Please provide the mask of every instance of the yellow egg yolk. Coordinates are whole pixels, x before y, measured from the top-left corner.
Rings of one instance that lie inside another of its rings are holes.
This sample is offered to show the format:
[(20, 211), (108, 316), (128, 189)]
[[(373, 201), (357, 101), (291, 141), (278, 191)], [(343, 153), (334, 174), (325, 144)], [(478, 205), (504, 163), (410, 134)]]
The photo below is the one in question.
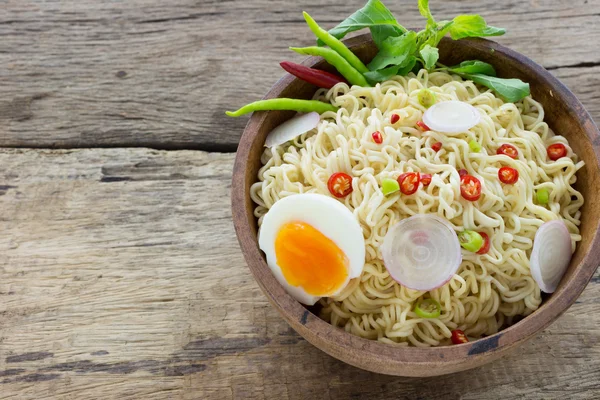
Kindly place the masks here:
[(334, 242), (312, 226), (302, 222), (292, 222), (283, 225), (279, 231), (275, 240), (275, 251), (277, 262), (287, 282), (293, 286), (300, 286), (309, 294), (316, 296), (324, 296), (332, 294), (344, 284), (348, 276), (348, 261), (346, 255)]

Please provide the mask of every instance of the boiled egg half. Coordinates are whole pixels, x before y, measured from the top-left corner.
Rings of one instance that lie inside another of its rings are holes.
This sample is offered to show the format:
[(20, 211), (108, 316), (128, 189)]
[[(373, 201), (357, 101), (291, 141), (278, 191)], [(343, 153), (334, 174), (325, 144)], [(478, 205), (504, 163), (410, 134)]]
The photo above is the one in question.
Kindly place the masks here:
[(362, 272), (365, 260), (365, 244), (361, 227), (351, 211), (340, 202), (328, 196), (317, 194), (298, 194), (282, 198), (273, 205), (263, 219), (259, 234), (259, 247), (266, 254), (267, 263), (280, 284), (298, 301), (307, 305), (314, 305), (319, 298), (333, 296), (345, 288), (351, 279), (358, 277)]

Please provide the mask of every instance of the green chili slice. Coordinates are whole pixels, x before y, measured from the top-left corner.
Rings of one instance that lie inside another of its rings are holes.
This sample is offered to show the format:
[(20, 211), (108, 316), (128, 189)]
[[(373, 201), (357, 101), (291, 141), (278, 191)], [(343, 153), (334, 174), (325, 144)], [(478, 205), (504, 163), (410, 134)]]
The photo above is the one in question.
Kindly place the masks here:
[(400, 187), (398, 181), (394, 179), (384, 178), (386, 179), (382, 179), (381, 184), (381, 188), (384, 195), (386, 196), (400, 190)]
[(475, 252), (479, 251), (483, 245), (484, 240), (482, 236), (477, 232), (470, 230), (464, 230), (458, 234), (458, 238), (461, 246), (468, 251)]
[(362, 73), (370, 72), (369, 70), (359, 58), (338, 39), (325, 30), (321, 28), (313, 18), (308, 13), (302, 12), (308, 26), (318, 39), (319, 39), (340, 55), (353, 67), (358, 71)]
[(480, 144), (476, 141), (475, 140), (471, 140), (470, 142), (469, 140), (469, 147), (471, 151), (476, 153), (480, 152), (482, 148)]
[(282, 110), (289, 110), (301, 112), (316, 112), (320, 114), (329, 111), (336, 112), (338, 108), (328, 103), (315, 100), (306, 100), (286, 98), (278, 98), (274, 99), (262, 100), (248, 104), (233, 112), (227, 110), (225, 114), (231, 117), (236, 117), (255, 111)]
[(538, 204), (548, 204), (549, 200), (549, 193), (548, 189), (543, 188), (538, 190), (537, 191), (536, 195)]
[(427, 299), (423, 299), (418, 302), (415, 307), (414, 311), (419, 317), (424, 318), (438, 318), (441, 314), (441, 306), (439, 302), (433, 299), (429, 298)]
[(347, 79), (350, 84), (365, 87), (370, 87), (370, 85), (362, 74), (357, 70), (345, 59), (335, 51), (329, 48), (314, 46), (311, 47), (299, 48), (290, 47), (290, 49), (300, 54), (306, 55), (319, 56), (323, 57), (329, 64), (336, 68), (339, 73)]
[(429, 108), (436, 103), (436, 96), (434, 92), (429, 89), (424, 88), (420, 90), (417, 96), (417, 98), (419, 102), (423, 107), (428, 108)]

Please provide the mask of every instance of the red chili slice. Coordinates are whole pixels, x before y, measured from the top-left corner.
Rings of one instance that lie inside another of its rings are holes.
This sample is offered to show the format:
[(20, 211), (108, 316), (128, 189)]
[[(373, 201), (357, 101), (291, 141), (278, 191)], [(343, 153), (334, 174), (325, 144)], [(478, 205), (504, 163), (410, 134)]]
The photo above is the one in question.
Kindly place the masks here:
[(442, 147), (442, 143), (441, 142), (437, 142), (433, 144), (432, 143), (431, 148), (436, 152), (440, 151)]
[(505, 184), (513, 184), (517, 182), (519, 177), (519, 173), (516, 169), (509, 167), (501, 167), (498, 172), (498, 176), (500, 181)]
[(421, 130), (426, 131), (430, 131), (431, 129), (422, 121), (418, 121), (416, 124)]
[(376, 131), (372, 133), (372, 138), (375, 143), (380, 144), (383, 142), (383, 138), (381, 133), (378, 131)]
[(457, 344), (468, 343), (468, 340), (465, 334), (462, 330), (457, 329), (452, 331), (451, 332), (451, 339), (453, 344)]
[(420, 174), (420, 180), (424, 187), (429, 186), (429, 183), (430, 185), (432, 179), (432, 175), (430, 174)]
[(515, 146), (508, 144), (502, 144), (497, 150), (497, 154), (500, 155), (505, 155), (513, 159), (517, 159), (518, 157), (518, 150)]
[(484, 241), (482, 247), (475, 253), (481, 255), (485, 254), (489, 251), (491, 244), (491, 242), (488, 235), (484, 232), (479, 232), (479, 233), (482, 237)]
[(547, 150), (548, 157), (553, 161), (555, 161), (567, 155), (567, 151), (566, 147), (562, 144), (560, 143), (556, 143), (558, 144), (553, 144), (548, 147)]
[(460, 188), (462, 197), (469, 201), (475, 201), (479, 199), (481, 195), (481, 182), (477, 178), (470, 175), (466, 175), (461, 178), (461, 184)]
[(461, 177), (462, 180), (462, 176), (463, 177), (467, 175), (468, 175), (468, 171), (465, 169), (460, 169), (458, 172), (460, 177)]
[(397, 114), (392, 114), (390, 120), (391, 124), (395, 124), (396, 123), (400, 120), (400, 116)]
[(331, 194), (337, 198), (341, 198), (345, 197), (353, 191), (352, 184), (352, 177), (346, 173), (338, 172), (331, 175), (328, 181), (328, 188)]
[(414, 194), (417, 190), (420, 182), (420, 176), (418, 172), (411, 172), (402, 174), (398, 178), (398, 182), (400, 186), (400, 189), (403, 194), (408, 195)]

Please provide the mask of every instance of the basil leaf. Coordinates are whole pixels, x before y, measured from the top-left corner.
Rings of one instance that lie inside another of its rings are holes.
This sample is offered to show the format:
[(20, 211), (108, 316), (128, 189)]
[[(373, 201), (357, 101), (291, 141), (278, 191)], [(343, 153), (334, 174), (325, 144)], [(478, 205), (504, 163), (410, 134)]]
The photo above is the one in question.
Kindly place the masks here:
[(473, 81), (474, 82), (494, 90), (501, 98), (508, 102), (516, 102), (531, 94), (529, 84), (517, 79), (505, 79), (479, 74), (464, 74), (464, 77)]
[(379, 53), (375, 57), (367, 66), (372, 71), (376, 71), (391, 65), (402, 65), (408, 57), (416, 51), (416, 32), (410, 31), (399, 37), (390, 37), (382, 42)]
[[(399, 24), (393, 15), (380, 0), (369, 0), (365, 6), (351, 15), (334, 28), (328, 32), (339, 39), (343, 38), (346, 34), (365, 28), (369, 28), (381, 25), (388, 25), (399, 35), (407, 31)], [(318, 45), (324, 45), (320, 41)], [(383, 41), (381, 37), (378, 38)]]
[(484, 31), (484, 36), (500, 36), (505, 34), (506, 32), (507, 31), (503, 28), (499, 28), (491, 26), (487, 26), (485, 30)]
[(437, 24), (438, 28), (437, 34), (436, 37), (436, 42), (434, 46), (434, 47), (437, 46), (443, 37), (448, 33), (455, 22), (453, 20), (451, 21), (442, 21)]
[(417, 62), (416, 57), (410, 55), (402, 65), (397, 65), (375, 71), (368, 72), (363, 75), (372, 83), (375, 83), (384, 81), (389, 79), (396, 75), (403, 76), (407, 75), (413, 68)]
[(425, 69), (429, 70), (434, 67), (439, 58), (439, 53), (438, 49), (427, 44), (424, 48), (419, 51), (421, 55), (425, 64)]
[(420, 14), (424, 17), (427, 18), (427, 25), (429, 26), (433, 26), (435, 25), (435, 21), (431, 13), (429, 6), (429, 0), (418, 0), (418, 6)]
[(469, 74), (480, 74), (496, 77), (496, 72), (493, 66), (487, 63), (481, 61), (475, 60), (461, 62), (458, 66), (449, 67), (449, 71), (456, 73)]
[(417, 44), (419, 50), (423, 49), (426, 45), (430, 45), (432, 47), (436, 47), (444, 36), (448, 33), (451, 27), (454, 23), (454, 21), (443, 21), (433, 26), (429, 26), (424, 30), (420, 31), (417, 35)]
[(450, 28), (450, 32), (452, 39), (457, 40), (462, 38), (471, 37), (498, 36), (505, 33), (505, 29), (488, 26), (483, 17), (476, 15), (462, 15), (454, 18), (454, 23)]
[(372, 38), (378, 49), (382, 49), (383, 41), (391, 37), (397, 37), (402, 35), (403, 33), (398, 31), (394, 26), (390, 25), (377, 25), (369, 28), (371, 33)]

